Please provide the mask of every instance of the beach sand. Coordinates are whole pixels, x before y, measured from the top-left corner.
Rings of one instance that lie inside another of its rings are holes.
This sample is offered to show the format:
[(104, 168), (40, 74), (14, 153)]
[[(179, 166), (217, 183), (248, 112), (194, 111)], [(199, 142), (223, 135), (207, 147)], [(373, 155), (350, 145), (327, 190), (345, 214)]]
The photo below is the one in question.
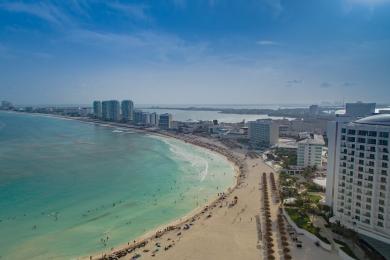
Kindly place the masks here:
[[(152, 231), (137, 240), (136, 244), (143, 242), (139, 248), (133, 249), (132, 245), (119, 247), (107, 253), (107, 259), (110, 254), (127, 251), (126, 255), (118, 258), (123, 259), (133, 259), (138, 256), (142, 259), (158, 259), (167, 260), (178, 259), (182, 260), (187, 259), (267, 259), (263, 250), (264, 244), (262, 232), (264, 228), (264, 217), (261, 213), (262, 205), (262, 192), (261, 177), (264, 171), (267, 176), (270, 201), (273, 239), (276, 259), (282, 259), (282, 253), (280, 243), (280, 239), (277, 234), (277, 216), (279, 204), (274, 201), (269, 175), (274, 170), (264, 163), (261, 158), (248, 158), (243, 151), (229, 149), (216, 141), (207, 138), (193, 137), (185, 137), (186, 141), (220, 152), (225, 155), (231, 160), (239, 163), (241, 177), (237, 178), (237, 186), (222, 199), (209, 203), (208, 207), (199, 209), (169, 225), (173, 230), (167, 231), (157, 238), (153, 235), (157, 231)], [(290, 255), (295, 259), (340, 259), (335, 252), (329, 252), (317, 246), (311, 241), (300, 235), (299, 240), (303, 241), (303, 248), (296, 248), (294, 243), (289, 239)], [(238, 200), (234, 206), (228, 206), (235, 201), (235, 196)], [(279, 176), (275, 173), (276, 181)]]

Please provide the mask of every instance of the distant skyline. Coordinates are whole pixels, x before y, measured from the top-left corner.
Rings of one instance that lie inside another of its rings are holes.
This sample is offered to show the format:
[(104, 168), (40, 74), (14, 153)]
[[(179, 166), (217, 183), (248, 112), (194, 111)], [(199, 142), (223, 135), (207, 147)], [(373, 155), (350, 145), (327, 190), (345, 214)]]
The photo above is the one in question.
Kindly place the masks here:
[(389, 103), (390, 92), (390, 0), (333, 0), (325, 1), (241, 0), (203, 0), (105, 1), (101, 0), (43, 1), (0, 1), (0, 100), (8, 100), (17, 104), (87, 104), (96, 99), (132, 99), (138, 104), (301, 104), (342, 101), (349, 102), (362, 101), (382, 103)]

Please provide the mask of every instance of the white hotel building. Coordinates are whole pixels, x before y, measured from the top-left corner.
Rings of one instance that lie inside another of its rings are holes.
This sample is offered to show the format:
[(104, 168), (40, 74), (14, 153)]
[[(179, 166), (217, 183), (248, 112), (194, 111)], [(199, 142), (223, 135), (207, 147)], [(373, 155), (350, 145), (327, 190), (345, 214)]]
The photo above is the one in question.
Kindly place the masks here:
[(343, 225), (360, 233), (382, 241), (386, 243), (390, 243), (390, 202), (389, 155), (390, 115), (374, 115), (351, 122), (347, 122), (351, 119), (347, 117), (339, 117), (335, 122), (331, 122), (328, 127), (329, 156), (328, 163), (327, 190), (327, 204), (333, 207), (334, 219)]
[(313, 135), (309, 137), (302, 140), (298, 142), (297, 157), (297, 166), (302, 168), (310, 166), (315, 166), (319, 168), (322, 166), (322, 157), (323, 147), (325, 144), (323, 137), (320, 135)]

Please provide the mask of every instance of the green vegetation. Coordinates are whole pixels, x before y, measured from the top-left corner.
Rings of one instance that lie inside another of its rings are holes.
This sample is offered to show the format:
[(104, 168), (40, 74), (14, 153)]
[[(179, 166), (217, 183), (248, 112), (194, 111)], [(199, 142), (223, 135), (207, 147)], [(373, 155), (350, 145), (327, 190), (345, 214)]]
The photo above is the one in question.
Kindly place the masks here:
[(311, 203), (319, 203), (319, 201), (323, 198), (319, 195), (315, 194), (308, 194), (307, 196)]
[(317, 171), (317, 167), (315, 166), (309, 166), (305, 168), (304, 167), (302, 174), (302, 176), (306, 179), (308, 179), (313, 176), (316, 171)]
[(306, 182), (302, 183), (304, 184), (308, 192), (324, 192), (325, 190), (324, 188), (317, 184), (312, 182)]
[(330, 242), (327, 238), (322, 236), (319, 232), (320, 232), (320, 228), (313, 226), (313, 225), (308, 215), (304, 213), (304, 211), (298, 208), (285, 208), (286, 211), (292, 220), (296, 223), (298, 227), (304, 229), (313, 234), (325, 243), (330, 244)]
[(339, 247), (348, 255), (353, 258), (356, 259), (357, 259), (357, 258), (353, 252), (350, 248), (345, 242), (335, 239), (333, 240), (342, 247)]
[(310, 220), (310, 218), (298, 208), (285, 208), (291, 219), (296, 223), (298, 227), (306, 230), (316, 235), (318, 232), (318, 228), (314, 227)]
[(297, 156), (295, 151), (293, 151), (286, 149), (276, 148), (274, 153), (279, 159), (282, 163), (282, 167), (285, 168), (289, 168), (290, 165), (296, 165), (297, 163)]

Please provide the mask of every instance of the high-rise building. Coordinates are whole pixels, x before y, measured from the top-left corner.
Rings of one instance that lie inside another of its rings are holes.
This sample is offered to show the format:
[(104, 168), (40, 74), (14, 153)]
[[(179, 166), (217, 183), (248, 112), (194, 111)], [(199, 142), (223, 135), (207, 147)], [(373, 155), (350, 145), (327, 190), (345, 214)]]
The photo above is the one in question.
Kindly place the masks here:
[(159, 124), (159, 115), (157, 113), (153, 112), (154, 113), (150, 113), (150, 125), (153, 126), (158, 126)]
[(319, 113), (319, 106), (317, 105), (312, 105), (309, 107), (309, 111), (310, 115), (318, 115)]
[(322, 136), (323, 135), (310, 135), (309, 137), (302, 140), (298, 142), (297, 157), (297, 166), (301, 167), (305, 167), (312, 166), (321, 167), (322, 165), (322, 155), (323, 147), (325, 144), (324, 140)]
[(151, 125), (150, 124), (150, 113), (148, 112), (142, 112), (141, 115), (141, 124), (145, 126)]
[(390, 244), (390, 186), (389, 155), (390, 115), (383, 114), (371, 116), (351, 122), (347, 122), (348, 118), (339, 118), (339, 120), (330, 124), (328, 129), (329, 151), (327, 186), (327, 204), (333, 206), (334, 220), (347, 227), (367, 236), (368, 236)]
[(249, 121), (248, 124), (248, 137), (250, 142), (253, 146), (260, 147), (258, 146), (265, 147), (269, 147), (275, 145), (278, 141), (279, 133), (279, 129), (277, 125), (270, 119), (258, 119), (260, 120), (253, 121)]
[(121, 104), (122, 118), (122, 120), (126, 122), (133, 121), (134, 119), (134, 105), (132, 101), (130, 100), (123, 100)]
[(110, 100), (108, 101), (103, 101), (102, 104), (102, 117), (104, 120), (111, 121), (119, 121), (120, 119), (120, 105), (119, 101), (115, 100)]
[(136, 124), (142, 124), (142, 122), (143, 112), (140, 110), (135, 110), (134, 113), (134, 121), (132, 121)]
[(159, 128), (165, 130), (171, 129), (172, 127), (172, 115), (168, 113), (164, 113), (166, 114), (161, 114), (159, 118)]
[(348, 116), (357, 117), (363, 117), (367, 116), (372, 115), (375, 113), (376, 103), (369, 103), (358, 102), (354, 103), (346, 103), (346, 113), (344, 113)]
[(1, 106), (0, 108), (4, 110), (9, 110), (14, 108), (12, 103), (7, 101), (3, 101), (1, 102)]
[(95, 118), (102, 118), (102, 105), (101, 101), (94, 101), (93, 104), (93, 114)]

